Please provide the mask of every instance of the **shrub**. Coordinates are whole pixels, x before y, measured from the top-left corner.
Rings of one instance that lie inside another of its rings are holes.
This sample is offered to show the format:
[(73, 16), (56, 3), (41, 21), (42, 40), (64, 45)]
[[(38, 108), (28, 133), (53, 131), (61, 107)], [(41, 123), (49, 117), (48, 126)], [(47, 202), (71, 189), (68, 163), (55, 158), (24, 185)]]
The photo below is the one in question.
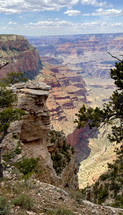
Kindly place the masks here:
[(62, 171), (62, 164), (64, 164), (60, 161), (62, 161), (62, 156), (58, 153), (56, 151), (54, 157), (52, 154), (52, 157), (51, 157), (53, 161), (53, 166), (56, 171), (57, 174), (60, 174)]
[(63, 147), (63, 149), (66, 153), (68, 151), (69, 147), (64, 140)]
[(3, 159), (6, 163), (10, 163), (12, 160), (13, 159), (17, 156), (16, 155), (20, 154), (21, 152), (21, 145), (19, 141), (18, 140), (17, 146), (13, 149), (9, 151), (8, 151), (4, 154), (2, 155)]
[(110, 206), (114, 207), (119, 207), (123, 208), (123, 192), (122, 194), (117, 196), (114, 203)]
[(32, 200), (31, 201), (30, 197), (24, 194), (19, 195), (21, 196), (15, 198), (12, 202), (15, 206), (19, 206), (23, 208), (23, 209), (30, 210), (31, 210), (34, 204)]
[(19, 141), (18, 140), (17, 146), (14, 151), (14, 152), (16, 155), (21, 154), (21, 145)]
[(52, 137), (50, 140), (51, 143), (55, 143), (56, 139), (55, 137)]
[(75, 151), (74, 147), (71, 147), (72, 154), (76, 153), (75, 152)]
[(22, 173), (25, 175), (32, 173), (33, 173), (33, 172), (35, 169), (38, 163), (39, 159), (39, 158), (34, 159), (36, 158), (22, 158), (21, 160), (15, 163), (15, 165), (20, 171)]
[(6, 199), (4, 198), (6, 197), (0, 197), (0, 215), (6, 215), (10, 213), (10, 208), (8, 203)]
[(118, 169), (119, 168), (115, 165), (114, 165), (112, 170), (111, 173), (111, 177), (115, 179), (117, 175)]
[(98, 202), (99, 204), (103, 203), (108, 196), (109, 195), (108, 190), (109, 189), (100, 187), (98, 195)]
[(102, 175), (101, 175), (99, 179), (102, 181), (105, 181), (108, 177), (109, 179), (109, 174), (107, 173)]

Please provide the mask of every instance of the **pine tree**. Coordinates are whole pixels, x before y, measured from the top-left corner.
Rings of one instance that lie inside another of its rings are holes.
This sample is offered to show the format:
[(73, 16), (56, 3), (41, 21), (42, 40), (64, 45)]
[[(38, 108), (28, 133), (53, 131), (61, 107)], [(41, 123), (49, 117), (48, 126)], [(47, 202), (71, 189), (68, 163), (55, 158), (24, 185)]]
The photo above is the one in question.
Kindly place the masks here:
[(115, 84), (117, 89), (115, 90), (110, 98), (110, 100), (108, 103), (104, 103), (103, 108), (101, 109), (98, 107), (94, 108), (96, 109), (89, 107), (90, 108), (86, 108), (84, 104), (82, 108), (80, 108), (79, 113), (76, 114), (77, 118), (74, 122), (77, 123), (77, 128), (79, 128), (84, 127), (88, 122), (89, 127), (91, 128), (96, 127), (100, 127), (100, 125), (109, 124), (113, 125), (112, 126), (112, 133), (109, 135), (108, 136), (110, 140), (111, 141), (115, 141), (118, 143), (120, 143), (123, 139), (123, 61), (122, 61), (114, 63), (116, 64), (114, 69), (111, 69), (110, 74), (111, 78), (115, 80)]

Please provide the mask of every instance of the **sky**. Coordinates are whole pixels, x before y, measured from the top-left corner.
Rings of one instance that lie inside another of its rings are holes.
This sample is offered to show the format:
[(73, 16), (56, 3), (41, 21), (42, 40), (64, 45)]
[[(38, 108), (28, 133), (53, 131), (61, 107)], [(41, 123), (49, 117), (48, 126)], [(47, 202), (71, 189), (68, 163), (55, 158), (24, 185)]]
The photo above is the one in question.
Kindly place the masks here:
[(123, 32), (123, 0), (0, 0), (0, 34), (15, 34), (29, 36), (35, 36), (58, 35), (84, 34), (109, 33), (116, 33)]

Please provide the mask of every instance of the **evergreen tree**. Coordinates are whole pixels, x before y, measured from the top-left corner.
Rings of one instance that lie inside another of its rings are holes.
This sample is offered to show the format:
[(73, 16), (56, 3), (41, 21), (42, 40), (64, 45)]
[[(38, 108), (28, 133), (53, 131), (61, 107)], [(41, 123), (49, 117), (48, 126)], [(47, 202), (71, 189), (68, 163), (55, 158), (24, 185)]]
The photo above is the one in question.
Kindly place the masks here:
[(24, 77), (22, 72), (10, 72), (12, 73), (8, 73), (7, 72), (6, 77), (2, 78), (1, 81), (4, 86), (9, 86), (10, 84), (14, 84), (20, 82), (26, 82), (27, 80), (28, 79)]
[[(11, 122), (16, 120), (20, 120), (23, 115), (24, 115), (24, 111), (20, 109), (14, 109), (12, 105), (13, 103), (16, 99), (15, 95), (13, 95), (11, 91), (7, 89), (6, 88), (7, 85), (12, 84), (21, 81), (25, 80), (24, 79), (22, 73), (9, 73), (6, 78), (1, 79), (0, 86), (0, 144), (1, 144), (3, 140), (7, 133), (7, 131), (9, 127)], [(3, 177), (3, 169), (1, 161), (2, 151), (2, 147), (0, 147), (0, 177)]]
[(110, 70), (112, 71), (110, 73), (111, 78), (115, 80), (115, 84), (117, 89), (115, 90), (110, 98), (110, 100), (108, 103), (104, 103), (103, 108), (101, 109), (98, 107), (94, 108), (96, 109), (89, 107), (90, 108), (86, 108), (84, 104), (82, 108), (80, 108), (79, 113), (76, 114), (77, 118), (75, 121), (76, 124), (77, 122), (77, 128), (79, 128), (84, 127), (87, 122), (90, 128), (94, 127), (98, 127), (101, 125), (107, 124), (111, 124), (112, 126), (112, 134), (111, 134), (108, 136), (110, 140), (111, 141), (115, 141), (118, 143), (122, 141), (123, 139), (123, 61), (121, 61), (115, 63), (115, 68)]

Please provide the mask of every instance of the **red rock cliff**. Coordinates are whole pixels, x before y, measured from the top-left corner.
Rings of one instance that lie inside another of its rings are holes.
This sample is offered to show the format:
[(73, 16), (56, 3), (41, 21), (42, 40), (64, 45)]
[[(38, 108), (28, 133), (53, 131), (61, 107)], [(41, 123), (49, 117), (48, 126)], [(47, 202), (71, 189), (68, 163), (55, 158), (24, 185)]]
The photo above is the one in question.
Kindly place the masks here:
[(5, 75), (6, 73), (11, 72), (15, 72), (19, 71), (23, 72), (26, 77), (30, 79), (34, 78), (39, 72), (39, 71), (42, 67), (42, 63), (38, 52), (34, 47), (32, 47), (24, 37), (15, 35), (0, 35), (0, 65), (2, 65), (6, 62), (9, 62), (9, 64), (0, 70), (0, 77), (6, 76)]

